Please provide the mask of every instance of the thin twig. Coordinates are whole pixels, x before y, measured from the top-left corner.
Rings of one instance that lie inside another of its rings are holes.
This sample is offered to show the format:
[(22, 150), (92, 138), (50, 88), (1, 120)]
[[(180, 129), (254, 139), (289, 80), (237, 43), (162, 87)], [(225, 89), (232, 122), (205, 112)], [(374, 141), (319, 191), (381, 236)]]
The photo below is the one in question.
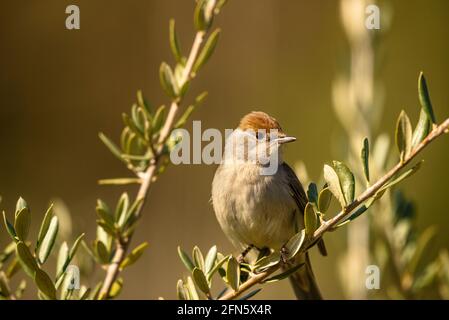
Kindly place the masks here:
[[(323, 223), (314, 233), (313, 237), (309, 239), (307, 244), (302, 247), (305, 248), (309, 248), (309, 244), (314, 244), (322, 237), (324, 233), (331, 230), (351, 214), (356, 209), (366, 201), (373, 196), (402, 169), (436, 138), (449, 131), (449, 118), (438, 126), (434, 126), (433, 130), (428, 135), (419, 145), (414, 148), (407, 158), (403, 161), (397, 164), (387, 173), (379, 179), (370, 187), (361, 194), (350, 204), (342, 210), (339, 214)], [(280, 263), (261, 273), (257, 274), (242, 284), (237, 291), (231, 291), (221, 297), (220, 300), (231, 300), (236, 298), (247, 290), (262, 282), (269, 276), (278, 270), (282, 266), (282, 261)]]
[[(157, 144), (159, 144), (154, 155), (154, 161), (147, 169), (141, 178), (142, 182), (137, 194), (136, 201), (142, 200), (135, 213), (137, 219), (141, 216), (143, 208), (157, 169), (164, 145), (170, 134), (173, 128), (180, 105), (183, 98), (178, 98), (172, 101), (165, 123), (161, 130)], [(107, 266), (106, 275), (99, 296), (102, 300), (108, 297), (112, 286), (117, 278), (120, 271), (119, 267), (121, 263), (125, 258), (132, 236), (122, 239), (118, 239), (116, 244), (117, 248), (113, 257), (112, 262)], [(186, 63), (179, 85), (180, 88), (193, 77), (192, 72), (194, 64), (198, 57), (206, 32), (202, 30), (196, 32), (195, 38)]]

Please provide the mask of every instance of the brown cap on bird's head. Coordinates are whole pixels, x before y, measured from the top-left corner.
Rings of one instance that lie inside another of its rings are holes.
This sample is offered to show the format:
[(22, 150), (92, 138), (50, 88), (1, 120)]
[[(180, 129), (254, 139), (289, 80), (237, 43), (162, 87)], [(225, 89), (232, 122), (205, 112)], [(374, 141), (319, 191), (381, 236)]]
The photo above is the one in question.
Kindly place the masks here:
[(239, 128), (244, 131), (247, 130), (252, 130), (256, 131), (260, 129), (264, 129), (268, 131), (271, 129), (275, 129), (278, 130), (279, 134), (283, 134), (282, 129), (278, 121), (274, 118), (268, 115), (267, 113), (259, 111), (254, 111), (244, 116), (240, 121)]
[(291, 142), (296, 140), (296, 138), (287, 136), (282, 129), (278, 121), (264, 112), (258, 111), (253, 111), (242, 118), (239, 125), (239, 129), (244, 131), (251, 130), (257, 133), (258, 130), (265, 130), (267, 139), (269, 139), (270, 134), (270, 130), (277, 130), (277, 139), (276, 140), (280, 143), (284, 143)]

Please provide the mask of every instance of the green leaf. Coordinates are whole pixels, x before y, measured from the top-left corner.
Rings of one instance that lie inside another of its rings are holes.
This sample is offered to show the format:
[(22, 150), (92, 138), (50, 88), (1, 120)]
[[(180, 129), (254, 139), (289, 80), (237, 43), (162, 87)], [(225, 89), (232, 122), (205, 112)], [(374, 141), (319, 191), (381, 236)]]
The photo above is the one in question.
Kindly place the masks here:
[(180, 279), (179, 279), (176, 286), (177, 290), (177, 296), (179, 300), (188, 300), (189, 297), (187, 293), (182, 280)]
[(40, 269), (37, 269), (34, 278), (34, 280), (40, 292), (44, 294), (46, 298), (52, 300), (56, 300), (56, 290), (54, 285), (47, 273)]
[(129, 197), (127, 193), (125, 192), (124, 192), (119, 199), (116, 206), (115, 215), (115, 220), (118, 221), (120, 226), (122, 221), (123, 223), (129, 207)]
[(261, 272), (280, 263), (280, 261), (281, 257), (279, 252), (275, 252), (267, 256), (265, 256), (258, 260), (255, 265), (255, 270), (256, 268), (257, 272)]
[(303, 263), (301, 263), (279, 274), (264, 280), (264, 283), (276, 282), (287, 278), (294, 273), (305, 264)]
[(175, 19), (170, 19), (169, 26), (169, 33), (170, 47), (173, 54), (177, 62), (181, 63), (183, 59), (182, 60), (182, 55), (176, 31), (175, 23)]
[(209, 29), (210, 21), (207, 20), (205, 14), (205, 10), (206, 0), (198, 0), (195, 8), (194, 15), (194, 22), (196, 29), (200, 31)]
[(14, 241), (16, 241), (16, 236), (17, 238), (16, 232), (14, 228), (11, 223), (7, 220), (5, 211), (3, 211), (3, 218), (6, 229), (9, 234)]
[[(102, 179), (98, 181), (98, 184), (101, 185), (121, 185), (138, 184), (142, 183), (142, 180), (139, 178), (115, 178), (111, 179)], [(133, 156), (127, 157), (124, 155), (125, 158), (130, 158)], [(142, 157), (141, 158), (145, 159), (148, 157)]]
[(185, 285), (185, 289), (186, 289), (189, 296), (189, 299), (187, 300), (200, 300), (200, 298), (196, 289), (194, 282), (190, 276), (187, 277), (187, 282)]
[(85, 234), (83, 233), (78, 236), (78, 237), (75, 241), (70, 250), (69, 256), (70, 258), (70, 262), (73, 259), (77, 251), (79, 246), (84, 238)]
[(174, 127), (175, 129), (183, 127), (186, 123), (190, 116), (193, 112), (195, 108), (195, 106), (193, 105), (191, 105), (187, 107), (185, 111), (176, 123)]
[(337, 161), (333, 161), (333, 165), (336, 173), (339, 179), (341, 189), (343, 193), (345, 200), (346, 205), (353, 202), (355, 194), (355, 181), (353, 173), (350, 170), (344, 163)]
[(365, 212), (369, 207), (369, 205), (362, 205), (351, 215), (344, 221), (341, 223), (337, 225), (337, 228), (341, 227), (345, 225), (359, 216)]
[(124, 279), (120, 278), (116, 280), (111, 287), (110, 294), (109, 293), (109, 298), (113, 298), (117, 297), (120, 293), (123, 287), (123, 280)]
[(208, 294), (210, 290), (209, 287), (208, 282), (205, 276), (203, 271), (196, 267), (195, 266), (192, 273), (193, 279), (195, 283), (201, 291), (207, 294)]
[(226, 272), (226, 280), (227, 282), (231, 287), (234, 291), (237, 291), (240, 285), (240, 270), (239, 265), (237, 261), (234, 257), (231, 257), (228, 262)]
[(317, 205), (318, 201), (318, 191), (317, 187), (315, 183), (311, 182), (308, 187), (307, 192), (308, 201), (313, 204)]
[(204, 259), (202, 254), (200, 250), (196, 245), (193, 249), (192, 255), (195, 266), (199, 268), (200, 270), (204, 270)]
[(148, 244), (149, 243), (145, 242), (141, 244), (134, 249), (132, 251), (123, 261), (120, 265), (120, 270), (122, 270), (127, 267), (133, 264), (141, 257), (145, 250), (148, 246)]
[(53, 204), (51, 204), (47, 210), (45, 214), (39, 230), (38, 239), (36, 245), (36, 250), (38, 250), (44, 238), (47, 233), (51, 221), (53, 216)]
[(16, 254), (18, 258), (23, 270), (31, 277), (34, 279), (34, 276), (36, 272), (39, 268), (37, 264), (35, 259), (30, 252), (29, 249), (25, 243), (21, 241), (20, 240), (17, 244), (16, 249)]
[(291, 260), (300, 250), (304, 242), (305, 236), (305, 230), (302, 230), (296, 234), (291, 238), (289, 240), (285, 246), (285, 247), (288, 251), (287, 256), (286, 255), (287, 260)]
[(396, 140), (396, 144), (400, 153), (400, 158), (402, 162), (408, 157), (411, 151), (412, 141), (412, 128), (410, 120), (406, 113), (402, 110), (399, 116), (397, 121), (395, 138)]
[(195, 63), (192, 69), (193, 73), (197, 73), (200, 69), (209, 59), (213, 53), (216, 47), (219, 37), (221, 31), (220, 29), (216, 29), (210, 36), (206, 42)]
[(58, 232), (59, 224), (58, 218), (55, 216), (53, 216), (46, 234), (43, 239), (38, 251), (38, 259), (41, 264), (43, 264), (47, 259), (50, 254), (53, 247)]
[(346, 202), (345, 198), (341, 189), (339, 178), (337, 174), (334, 169), (330, 166), (328, 165), (324, 165), (324, 178), (327, 184), (329, 189), (334, 196), (339, 202), (342, 208), (346, 206)]
[(153, 120), (153, 124), (152, 124), (154, 132), (156, 133), (160, 131), (164, 123), (164, 121), (166, 117), (166, 110), (167, 112), (165, 105), (161, 105), (157, 110)]
[(208, 282), (209, 281), (210, 281), (213, 275), (222, 267), (224, 263), (230, 259), (231, 255), (229, 255), (220, 259), (219, 258), (219, 256), (217, 253), (217, 259), (219, 259), (219, 261), (215, 264), (215, 265), (210, 271), (207, 275)]
[(59, 251), (57, 259), (56, 272), (56, 277), (57, 279), (63, 274), (68, 263), (69, 257), (69, 248), (67, 244), (68, 243), (64, 241), (61, 245)]
[(307, 236), (312, 236), (315, 231), (317, 227), (317, 216), (313, 208), (313, 205), (309, 202), (308, 202), (305, 208), (304, 213), (304, 218), (305, 232)]
[(205, 273), (208, 274), (210, 273), (214, 266), (217, 258), (217, 248), (215, 245), (211, 247), (206, 256), (205, 263)]
[(31, 216), (30, 211), (26, 208), (22, 208), (17, 214), (15, 218), (15, 224), (14, 226), (17, 236), (20, 240), (25, 241), (28, 235), (31, 223)]
[(419, 100), (422, 107), (424, 111), (432, 122), (432, 123), (436, 123), (436, 119), (433, 110), (430, 97), (428, 90), (427, 84), (423, 72), (421, 72), (419, 76), (418, 82), (418, 86)]
[(102, 241), (95, 240), (94, 244), (95, 248), (96, 254), (102, 264), (108, 264), (110, 261), (110, 255), (105, 245)]
[(107, 136), (100, 132), (99, 135), (99, 137), (101, 140), (114, 156), (116, 156), (120, 161), (125, 162), (125, 161), (122, 157), (121, 151), (119, 149)]
[(182, 250), (180, 246), (178, 246), (178, 254), (181, 260), (186, 267), (189, 271), (194, 271), (192, 270), (196, 267), (195, 266), (188, 255)]
[(368, 138), (365, 138), (363, 141), (363, 146), (361, 152), (361, 156), (363, 168), (363, 170), (365, 177), (366, 181), (368, 182), (370, 181), (369, 162), (369, 154), (370, 150), (369, 146), (369, 142)]
[(88, 299), (91, 292), (91, 289), (89, 288), (87, 288), (83, 291), (80, 290), (79, 296), (79, 300), (86, 300)]
[(412, 149), (419, 145), (429, 133), (431, 128), (431, 122), (423, 108), (421, 108), (419, 120), (413, 133), (412, 142)]
[(327, 211), (330, 205), (332, 197), (332, 194), (328, 187), (326, 187), (319, 193), (318, 202), (318, 210), (322, 213), (328, 212)]
[(21, 197), (20, 196), (16, 204), (15, 217), (17, 217), (17, 216), (21, 211), (25, 209), (29, 210), (29, 208), (25, 200)]
[(164, 90), (168, 96), (172, 98), (176, 98), (178, 96), (179, 92), (178, 84), (176, 82), (172, 71), (170, 67), (167, 63), (163, 62), (162, 63), (160, 67), (159, 74), (159, 76), (161, 85)]
[(3, 297), (7, 298), (10, 297), (10, 290), (7, 277), (3, 271), (0, 271), (0, 301)]
[(96, 210), (98, 217), (107, 223), (108, 225), (113, 226), (114, 224), (114, 218), (109, 208), (105, 202), (100, 199), (97, 199), (97, 203)]

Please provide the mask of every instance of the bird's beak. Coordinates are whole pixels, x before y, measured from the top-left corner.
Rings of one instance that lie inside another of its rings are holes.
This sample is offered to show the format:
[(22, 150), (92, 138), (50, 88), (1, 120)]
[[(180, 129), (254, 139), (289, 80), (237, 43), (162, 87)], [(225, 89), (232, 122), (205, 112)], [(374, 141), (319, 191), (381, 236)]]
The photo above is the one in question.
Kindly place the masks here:
[(287, 136), (286, 137), (282, 137), (277, 139), (277, 142), (280, 144), (288, 143), (296, 141), (296, 138), (295, 137)]

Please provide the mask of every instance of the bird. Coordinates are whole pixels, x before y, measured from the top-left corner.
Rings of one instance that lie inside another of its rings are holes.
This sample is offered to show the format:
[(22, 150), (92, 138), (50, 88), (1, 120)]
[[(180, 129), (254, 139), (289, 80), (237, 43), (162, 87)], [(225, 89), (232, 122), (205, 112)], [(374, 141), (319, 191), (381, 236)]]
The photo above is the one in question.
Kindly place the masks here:
[[(294, 171), (283, 159), (282, 153), (285, 144), (295, 141), (294, 137), (286, 135), (277, 120), (264, 112), (254, 111), (242, 117), (238, 127), (227, 138), (225, 142), (224, 154), (213, 178), (211, 196), (212, 205), (217, 219), (223, 231), (232, 244), (242, 252), (240, 258), (244, 258), (247, 253), (254, 248), (261, 250), (278, 250), (282, 252), (287, 241), (299, 230), (304, 228), (303, 216), (305, 207), (308, 201), (306, 194), (299, 180)], [(295, 257), (295, 264), (305, 264), (289, 277), (297, 299), (306, 300), (314, 300), (323, 299), (313, 273), (308, 252)], [(320, 251), (323, 255), (327, 255), (322, 238), (319, 242)], [(274, 169), (268, 175), (264, 170), (274, 165)]]

